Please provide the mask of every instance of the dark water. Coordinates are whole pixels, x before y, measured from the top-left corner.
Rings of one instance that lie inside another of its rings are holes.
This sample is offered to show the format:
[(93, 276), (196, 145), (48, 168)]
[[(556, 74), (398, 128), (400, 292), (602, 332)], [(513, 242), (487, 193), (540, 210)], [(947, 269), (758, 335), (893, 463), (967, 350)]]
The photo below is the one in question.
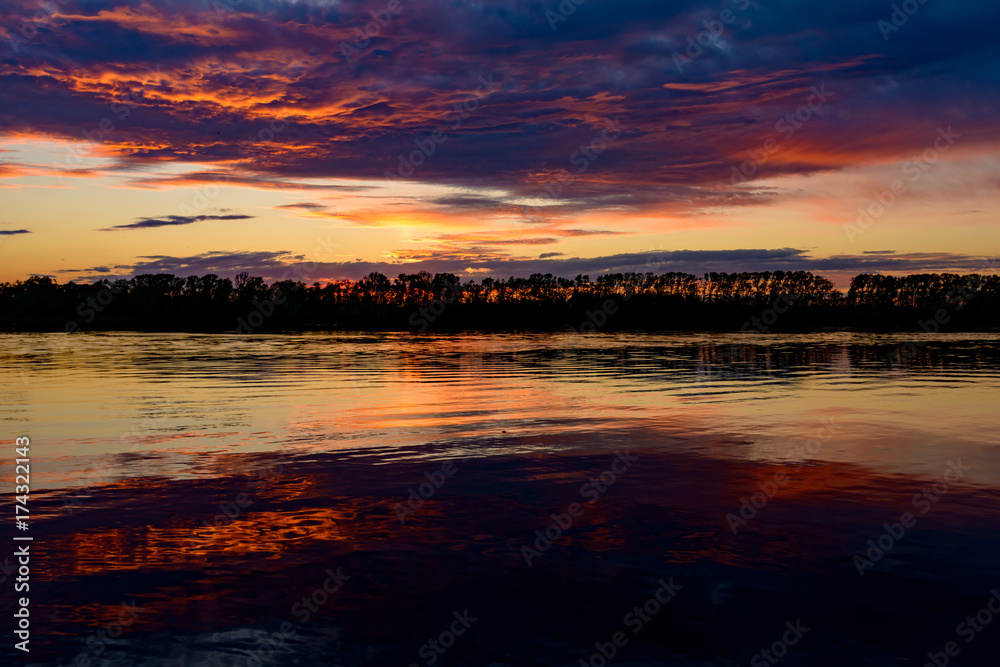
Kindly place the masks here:
[[(325, 335), (259, 337), (122, 334), (68, 336), (42, 334), (0, 336), (3, 437), (11, 452), (3, 467), (4, 504), (10, 517), (15, 436), (31, 436), (31, 655), (2, 647), (5, 662), (53, 665), (581, 665), (630, 665), (851, 665), (1000, 665), (1000, 617), (988, 609), (993, 589), (1000, 590), (1000, 412), (1000, 336), (989, 334), (928, 337), (837, 334), (786, 336), (529, 335), (441, 337)], [(918, 341), (920, 351), (898, 366), (885, 361), (907, 341)], [(13, 597), (7, 576), (1, 610), (9, 634)]]

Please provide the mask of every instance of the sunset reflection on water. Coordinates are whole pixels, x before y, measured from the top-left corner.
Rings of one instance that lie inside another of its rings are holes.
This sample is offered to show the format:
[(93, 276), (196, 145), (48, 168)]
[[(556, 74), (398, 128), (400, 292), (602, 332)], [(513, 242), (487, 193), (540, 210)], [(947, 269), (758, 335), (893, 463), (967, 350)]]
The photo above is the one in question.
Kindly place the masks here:
[[(990, 334), (937, 337), (903, 367), (890, 367), (884, 358), (908, 336), (845, 334), (786, 336), (531, 335), (440, 337), (321, 335), (258, 337), (130, 334), (74, 335), (5, 335), (0, 373), (10, 390), (1, 414), (8, 432), (32, 436), (35, 659), (40, 664), (67, 664), (82, 651), (101, 664), (249, 665), (263, 638), (292, 622), (295, 630), (270, 657), (274, 664), (412, 664), (426, 638), (437, 635), (454, 612), (469, 609), (478, 620), (442, 660), (455, 665), (575, 665), (622, 625), (622, 613), (650, 596), (663, 576), (685, 587), (621, 653), (621, 664), (744, 665), (789, 622), (801, 617), (811, 629), (783, 665), (922, 664), (1000, 584), (1000, 478), (995, 401), (1000, 384), (1000, 337)], [(861, 576), (855, 558), (908, 510), (917, 523)], [(583, 514), (529, 564), (523, 550), (574, 501), (583, 504)], [(639, 458), (591, 505), (581, 493), (625, 448)], [(401, 523), (398, 506), (448, 460), (458, 470)], [(133, 598), (140, 609), (134, 623), (98, 654), (86, 639), (114, 622)], [(339, 568), (350, 578), (307, 620), (297, 604)], [(955, 459), (969, 469), (921, 514), (913, 497), (940, 480)], [(785, 482), (734, 532), (727, 518), (778, 474)], [(986, 664), (1000, 637), (1000, 629), (963, 648), (963, 664)]]

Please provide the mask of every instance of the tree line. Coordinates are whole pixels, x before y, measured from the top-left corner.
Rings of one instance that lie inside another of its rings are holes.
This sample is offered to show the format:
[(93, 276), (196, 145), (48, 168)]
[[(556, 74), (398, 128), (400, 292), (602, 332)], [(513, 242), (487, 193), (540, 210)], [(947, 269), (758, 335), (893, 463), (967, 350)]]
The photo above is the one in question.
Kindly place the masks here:
[(361, 279), (309, 284), (288, 280), (271, 283), (243, 272), (232, 280), (214, 275), (180, 277), (170, 274), (142, 274), (129, 279), (103, 280), (90, 284), (58, 283), (50, 277), (34, 276), (26, 280), (0, 284), (0, 326), (8, 330), (61, 330), (128, 329), (249, 332), (310, 329), (446, 331), (467, 330), (692, 330), (696, 329), (745, 330), (751, 321), (756, 331), (828, 328), (915, 328), (919, 317), (938, 316), (951, 325), (972, 328), (997, 326), (1000, 301), (1000, 277), (994, 275), (918, 274), (899, 277), (877, 274), (855, 275), (847, 292), (838, 291), (830, 280), (803, 270), (729, 273), (608, 273), (597, 276), (577, 275), (573, 280), (548, 274), (464, 281), (451, 273), (402, 273), (393, 279), (375, 272)]

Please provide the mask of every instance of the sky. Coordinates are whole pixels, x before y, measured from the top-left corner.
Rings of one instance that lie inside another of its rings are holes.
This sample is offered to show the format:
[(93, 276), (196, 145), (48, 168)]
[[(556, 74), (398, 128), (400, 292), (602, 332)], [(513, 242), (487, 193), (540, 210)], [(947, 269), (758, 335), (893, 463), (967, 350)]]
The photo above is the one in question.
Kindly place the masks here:
[(1000, 5), (974, 0), (841, 1), (459, 0), (142, 0), (5, 0), (0, 31), (0, 282), (42, 275), (85, 282), (157, 272), (232, 276), (243, 270), (272, 280), (326, 281), (382, 273), (450, 272), (466, 277), (617, 272), (811, 270), (844, 285), (854, 273), (995, 272), (1000, 187), (1000, 42), (995, 37)]

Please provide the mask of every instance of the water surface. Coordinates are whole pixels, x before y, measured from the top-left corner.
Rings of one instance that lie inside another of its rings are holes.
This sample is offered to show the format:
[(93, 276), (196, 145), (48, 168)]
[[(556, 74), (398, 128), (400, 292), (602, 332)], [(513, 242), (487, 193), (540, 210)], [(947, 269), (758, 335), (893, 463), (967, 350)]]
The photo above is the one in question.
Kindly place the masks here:
[[(1000, 336), (991, 334), (929, 336), (834, 333), (802, 335), (490, 335), (320, 334), (259, 336), (112, 333), (108, 334), (4, 334), (0, 339), (0, 375), (6, 391), (0, 415), (7, 438), (30, 434), (38, 588), (34, 658), (41, 664), (69, 664), (81, 652), (95, 664), (252, 665), (266, 657), (273, 664), (427, 664), (420, 647), (466, 608), (477, 620), (436, 665), (578, 665), (619, 629), (630, 638), (614, 659), (621, 664), (745, 665), (782, 635), (785, 622), (800, 620), (810, 629), (781, 664), (922, 664), (950, 640), (962, 641), (962, 664), (987, 664), (1000, 630), (984, 628), (969, 645), (956, 637), (956, 624), (982, 607), (1000, 580), (1000, 454), (996, 400), (1000, 386)], [(634, 635), (622, 617), (672, 576), (683, 589)], [(907, 510), (917, 523), (861, 575), (856, 558)], [(525, 548), (575, 501), (585, 510), (552, 546), (527, 563)], [(318, 589), (338, 567), (351, 578), (306, 620), (295, 602)], [(404, 517), (399, 505), (448, 462), (457, 470), (413, 513)], [(142, 610), (115, 641), (94, 641), (133, 598)], [(624, 450), (637, 459), (598, 495), (581, 487), (610, 469)], [(770, 487), (774, 492), (750, 519), (734, 524), (744, 500)], [(920, 353), (896, 366), (886, 358), (908, 341), (919, 342)], [(10, 491), (10, 464), (4, 464), (3, 490)], [(961, 478), (942, 481), (958, 465)]]

